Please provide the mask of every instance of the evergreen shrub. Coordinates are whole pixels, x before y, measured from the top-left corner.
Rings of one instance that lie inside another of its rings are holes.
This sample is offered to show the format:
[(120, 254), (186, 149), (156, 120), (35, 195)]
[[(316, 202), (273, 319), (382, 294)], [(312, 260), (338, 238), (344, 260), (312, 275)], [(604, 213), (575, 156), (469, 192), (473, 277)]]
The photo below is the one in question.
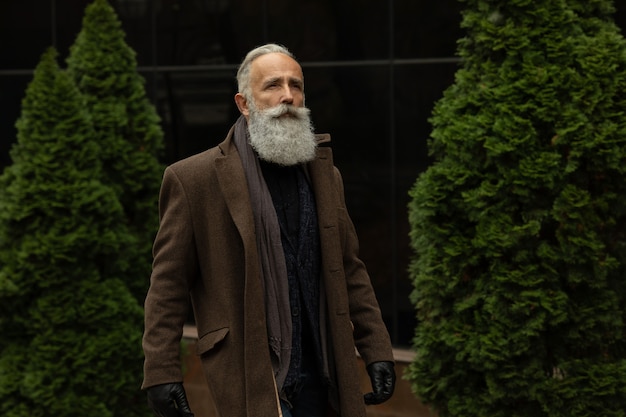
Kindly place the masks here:
[(458, 43), (462, 63), (454, 81), (434, 107), (429, 150), (434, 163), (415, 181), (409, 206), (410, 236), (414, 254), (410, 268), (418, 322), (414, 339), (416, 357), (407, 375), (417, 395), (441, 416), (550, 417), (625, 416), (626, 397), (626, 42), (612, 19), (613, 5), (610, 0), (467, 0), (462, 23), (467, 35)]
[(26, 92), (17, 124), (18, 138), (11, 150), (12, 163), (0, 176), (0, 335), (0, 414), (4, 417), (67, 417), (102, 416), (120, 417), (148, 415), (144, 397), (139, 391), (142, 369), (141, 335), (143, 311), (122, 279), (137, 257), (135, 237), (127, 228), (123, 209), (113, 189), (102, 183), (102, 166), (99, 158), (100, 148), (94, 140), (94, 130), (82, 96), (70, 76), (58, 66), (55, 50), (51, 48), (43, 55)]
[(163, 133), (160, 123), (160, 119), (145, 90), (145, 80), (138, 72), (135, 52), (125, 41), (125, 34), (114, 10), (106, 0), (94, 0), (85, 10), (82, 27), (71, 48), (67, 60), (67, 69), (85, 98), (87, 107), (92, 119), (104, 172), (104, 182), (115, 190), (124, 210), (126, 222), (137, 239), (137, 245), (141, 246), (140, 254), (123, 278), (136, 297), (142, 304), (148, 287), (152, 261), (152, 245), (158, 226), (158, 195), (164, 166), (159, 161), (163, 148)]

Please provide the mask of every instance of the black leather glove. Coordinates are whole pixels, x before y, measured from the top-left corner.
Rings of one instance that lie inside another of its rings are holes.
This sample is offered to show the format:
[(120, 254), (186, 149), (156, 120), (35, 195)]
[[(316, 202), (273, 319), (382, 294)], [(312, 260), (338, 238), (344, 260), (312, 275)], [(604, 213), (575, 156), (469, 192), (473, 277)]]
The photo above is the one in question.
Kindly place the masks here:
[(373, 391), (364, 395), (364, 400), (367, 405), (373, 405), (382, 403), (388, 400), (392, 395), (394, 391), (396, 377), (393, 362), (384, 361), (370, 363), (366, 368), (370, 378)]
[(184, 388), (181, 383), (168, 383), (151, 387), (147, 389), (147, 401), (155, 416), (160, 417), (194, 417), (188, 404)]

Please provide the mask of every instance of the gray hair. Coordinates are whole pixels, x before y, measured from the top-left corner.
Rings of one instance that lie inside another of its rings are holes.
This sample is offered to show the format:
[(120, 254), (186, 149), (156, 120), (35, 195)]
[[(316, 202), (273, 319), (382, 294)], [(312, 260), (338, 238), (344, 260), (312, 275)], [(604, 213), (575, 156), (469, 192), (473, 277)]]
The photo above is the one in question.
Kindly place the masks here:
[(258, 47), (248, 52), (238, 69), (236, 77), (238, 85), (238, 91), (247, 99), (251, 99), (250, 82), (250, 68), (253, 61), (260, 56), (271, 53), (281, 53), (286, 55), (295, 60), (295, 57), (285, 46), (277, 44), (269, 43)]

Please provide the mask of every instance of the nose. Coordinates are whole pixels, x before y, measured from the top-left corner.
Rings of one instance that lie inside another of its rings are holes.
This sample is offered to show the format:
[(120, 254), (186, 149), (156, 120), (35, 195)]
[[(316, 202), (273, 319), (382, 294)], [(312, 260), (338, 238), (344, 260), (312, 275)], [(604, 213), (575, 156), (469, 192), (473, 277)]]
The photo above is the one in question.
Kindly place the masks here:
[(294, 100), (294, 97), (290, 87), (287, 87), (283, 89), (283, 94), (281, 98), (281, 103), (284, 104), (292, 104)]

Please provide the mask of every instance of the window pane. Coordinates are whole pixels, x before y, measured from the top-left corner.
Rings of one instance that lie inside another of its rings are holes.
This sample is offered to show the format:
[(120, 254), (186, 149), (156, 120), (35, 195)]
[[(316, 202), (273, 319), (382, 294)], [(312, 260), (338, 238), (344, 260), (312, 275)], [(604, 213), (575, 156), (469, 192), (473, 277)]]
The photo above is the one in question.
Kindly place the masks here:
[(9, 153), (10, 149), (17, 139), (17, 132), (15, 124), (21, 113), (21, 102), (24, 97), (27, 86), (32, 79), (32, 74), (27, 75), (11, 76), (6, 76), (0, 77), (0, 107), (3, 111), (0, 111), (0, 138), (0, 171), (11, 163)]
[(394, 21), (393, 25), (394, 41), (394, 57), (400, 59), (446, 57), (454, 56), (456, 52), (456, 44), (462, 33), (460, 26), (461, 19), (460, 10), (465, 7), (465, 3), (454, 0), (422, 1), (405, 1), (394, 1)]
[(166, 163), (171, 163), (216, 145), (224, 139), (230, 127), (238, 116), (233, 97), (235, 93), (234, 78), (233, 72), (228, 70), (206, 70), (204, 71), (178, 71), (150, 73), (145, 74), (147, 79), (154, 79), (156, 91), (155, 96), (155, 102), (158, 112), (162, 119), (166, 145)]
[[(49, 2), (43, 2), (36, 0), (5, 0), (0, 2), (0, 38), (4, 41), (0, 42), (0, 69), (4, 70), (13, 69), (32, 69), (38, 62), (41, 55), (52, 43), (51, 14)], [(35, 14), (33, 10), (39, 11)]]

